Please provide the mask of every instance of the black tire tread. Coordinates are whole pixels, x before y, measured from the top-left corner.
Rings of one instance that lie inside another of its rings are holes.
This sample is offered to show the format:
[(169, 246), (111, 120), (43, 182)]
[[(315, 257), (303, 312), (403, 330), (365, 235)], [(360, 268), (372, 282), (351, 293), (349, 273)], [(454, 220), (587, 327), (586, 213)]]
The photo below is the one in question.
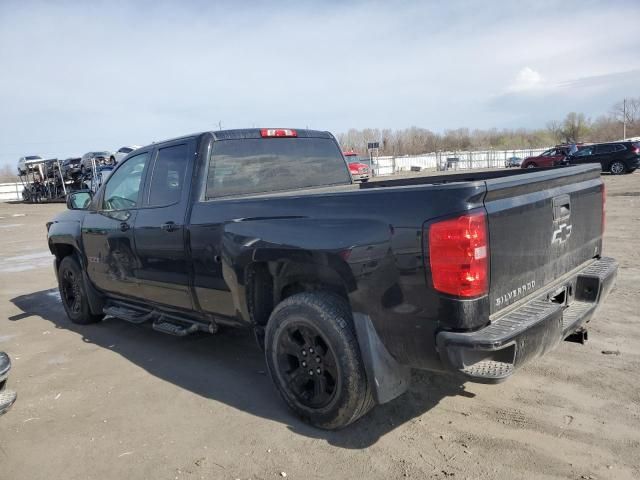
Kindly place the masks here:
[[(358, 398), (358, 404), (347, 417), (338, 417), (332, 422), (315, 425), (325, 429), (339, 429), (347, 426), (366, 414), (375, 404), (370, 385), (363, 367), (350, 307), (344, 299), (335, 293), (323, 291), (297, 293), (282, 301), (272, 312), (271, 319), (289, 307), (303, 304), (312, 308), (322, 316), (325, 321), (331, 322), (344, 332), (343, 337), (347, 344), (348, 349), (354, 352), (360, 364), (359, 369), (365, 386), (364, 391)], [(273, 324), (270, 319), (267, 329)], [(271, 337), (268, 332), (267, 338)], [(358, 392), (348, 392), (353, 394)]]
[[(86, 293), (86, 288), (83, 281), (82, 284), (82, 290), (83, 298), (80, 315), (73, 315), (67, 308), (63, 299), (63, 294), (59, 278), (59, 290), (63, 307), (69, 319), (74, 323), (84, 325), (100, 322), (104, 317), (104, 315), (96, 315), (91, 312)], [(68, 255), (62, 259), (58, 268), (58, 277), (60, 277), (60, 272), (65, 268), (73, 269), (78, 276), (82, 279), (82, 270), (78, 261), (74, 255)]]

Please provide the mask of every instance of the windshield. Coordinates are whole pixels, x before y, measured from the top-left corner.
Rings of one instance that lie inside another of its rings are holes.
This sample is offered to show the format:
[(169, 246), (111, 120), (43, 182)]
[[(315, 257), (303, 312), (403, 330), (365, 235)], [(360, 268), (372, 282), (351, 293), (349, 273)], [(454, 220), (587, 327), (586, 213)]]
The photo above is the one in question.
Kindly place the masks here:
[(96, 156), (108, 156), (110, 152), (104, 151), (100, 152), (93, 152), (93, 155)]
[(28, 156), (24, 158), (27, 160), (39, 160), (43, 158), (40, 156)]

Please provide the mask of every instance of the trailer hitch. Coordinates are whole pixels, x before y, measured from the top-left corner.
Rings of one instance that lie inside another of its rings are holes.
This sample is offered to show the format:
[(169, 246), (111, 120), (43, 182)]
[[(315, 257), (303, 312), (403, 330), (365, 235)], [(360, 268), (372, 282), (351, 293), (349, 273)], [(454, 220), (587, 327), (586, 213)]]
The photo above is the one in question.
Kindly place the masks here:
[(578, 343), (584, 345), (588, 339), (588, 333), (587, 329), (583, 328), (580, 328), (565, 338), (564, 340), (570, 342)]

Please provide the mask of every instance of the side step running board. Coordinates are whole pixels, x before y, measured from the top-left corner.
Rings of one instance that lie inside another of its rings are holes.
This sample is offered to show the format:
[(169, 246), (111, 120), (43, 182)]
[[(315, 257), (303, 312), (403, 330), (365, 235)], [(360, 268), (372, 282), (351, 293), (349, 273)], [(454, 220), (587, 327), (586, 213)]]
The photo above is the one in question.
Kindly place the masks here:
[(183, 337), (196, 332), (200, 329), (198, 324), (192, 323), (188, 325), (180, 323), (176, 321), (168, 319), (162, 316), (154, 321), (152, 325), (153, 329), (160, 332), (180, 337)]
[(108, 315), (136, 324), (141, 324), (151, 319), (154, 315), (153, 311), (149, 312), (145, 312), (127, 308), (119, 306), (108, 306), (103, 309), (103, 312)]
[(218, 330), (218, 326), (212, 318), (208, 321), (170, 313), (154, 310), (149, 311), (140, 309), (134, 306), (118, 304), (114, 305), (113, 304), (104, 308), (103, 312), (108, 315), (136, 324), (141, 324), (153, 319), (152, 328), (156, 331), (176, 336), (183, 337), (199, 331), (215, 334)]

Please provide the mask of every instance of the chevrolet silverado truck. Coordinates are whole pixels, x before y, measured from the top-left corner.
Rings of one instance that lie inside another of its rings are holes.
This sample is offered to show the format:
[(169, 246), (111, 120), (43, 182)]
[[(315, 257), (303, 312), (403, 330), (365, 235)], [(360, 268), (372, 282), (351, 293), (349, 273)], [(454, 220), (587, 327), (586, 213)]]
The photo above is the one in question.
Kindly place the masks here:
[(67, 210), (47, 223), (49, 247), (53, 255), (62, 303), (70, 320), (81, 325), (100, 321), (107, 315), (135, 323), (148, 323), (156, 331), (181, 336), (232, 326), (250, 329), (265, 354), (267, 369), (282, 398), (299, 416), (318, 428), (335, 429), (351, 424), (377, 404), (389, 401), (406, 391), (411, 368), (456, 374), (471, 382), (499, 383), (564, 339), (585, 341), (587, 324), (612, 287), (618, 270), (615, 260), (602, 256), (605, 193), (599, 166), (572, 166), (563, 168), (462, 173), (354, 183), (338, 143), (329, 132), (287, 129), (247, 129), (200, 133), (146, 146), (125, 157), (97, 192), (73, 192), (67, 197)]

